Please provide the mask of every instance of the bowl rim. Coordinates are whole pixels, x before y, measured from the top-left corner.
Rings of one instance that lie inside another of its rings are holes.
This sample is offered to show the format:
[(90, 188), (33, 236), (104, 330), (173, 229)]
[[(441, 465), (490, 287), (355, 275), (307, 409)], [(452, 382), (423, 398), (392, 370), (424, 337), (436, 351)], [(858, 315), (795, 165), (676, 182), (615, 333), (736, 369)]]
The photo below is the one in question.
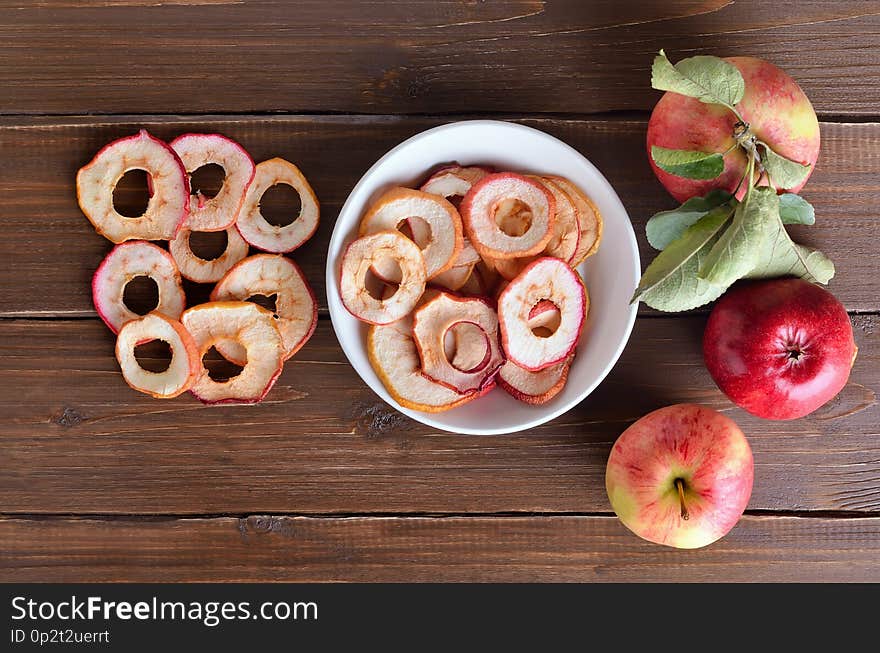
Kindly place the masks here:
[(573, 399), (547, 412), (536, 411), (536, 417), (511, 428), (478, 428), (451, 426), (434, 420), (435, 414), (408, 409), (398, 404), (379, 381), (378, 387), (374, 387), (363, 377), (349, 354), (337, 323), (336, 313), (345, 311), (344, 307), (340, 309), (334, 305), (339, 301), (335, 269), (339, 262), (332, 257), (332, 252), (341, 247), (339, 243), (351, 228), (342, 229), (339, 218), (348, 212), (358, 192), (375, 172), (400, 151), (439, 132), (450, 131), (464, 126), (473, 127), (487, 126), (508, 128), (517, 131), (527, 132), (532, 136), (552, 142), (556, 146), (567, 150), (592, 172), (610, 191), (608, 198), (626, 218), (624, 230), (631, 251), (633, 272), (637, 280), (641, 275), (641, 265), (639, 249), (631, 218), (613, 186), (597, 167), (579, 151), (567, 143), (541, 130), (520, 123), (490, 119), (474, 119), (450, 122), (424, 130), (405, 139), (389, 150), (365, 171), (349, 193), (337, 216), (328, 246), (325, 268), (325, 288), (331, 324), (337, 340), (349, 364), (365, 385), (393, 409), (421, 423), (445, 432), (466, 435), (498, 435), (514, 433), (540, 426), (568, 412), (587, 398), (604, 380), (617, 363), (630, 339), (638, 311), (638, 303), (630, 304), (626, 323), (615, 351), (601, 371)]

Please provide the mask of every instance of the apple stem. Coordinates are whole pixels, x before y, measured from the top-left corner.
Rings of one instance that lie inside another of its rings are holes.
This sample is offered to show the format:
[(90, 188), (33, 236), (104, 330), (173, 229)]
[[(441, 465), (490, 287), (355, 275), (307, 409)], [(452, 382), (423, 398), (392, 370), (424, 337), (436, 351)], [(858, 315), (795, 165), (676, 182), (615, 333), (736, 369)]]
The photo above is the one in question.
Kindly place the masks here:
[(675, 484), (678, 491), (681, 509), (680, 515), (683, 520), (689, 520), (689, 514), (685, 503), (684, 492), (684, 481), (680, 478), (675, 479)]

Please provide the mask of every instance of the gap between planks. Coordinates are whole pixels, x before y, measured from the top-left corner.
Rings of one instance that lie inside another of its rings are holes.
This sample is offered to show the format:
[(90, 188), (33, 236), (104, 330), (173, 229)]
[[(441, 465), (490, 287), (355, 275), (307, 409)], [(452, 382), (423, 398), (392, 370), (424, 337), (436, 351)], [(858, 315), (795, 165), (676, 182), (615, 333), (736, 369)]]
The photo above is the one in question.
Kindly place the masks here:
[[(570, 517), (581, 518), (616, 518), (615, 513), (603, 511), (558, 511), (554, 512), (542, 511), (456, 512), (362, 512), (317, 513), (271, 511), (267, 512), (215, 513), (90, 513), (86, 512), (64, 513), (0, 513), (0, 521), (32, 521), (75, 520), (113, 522), (155, 522), (224, 519), (246, 519), (254, 517), (269, 516), (277, 518), (299, 518), (321, 520), (359, 519), (443, 519), (482, 518), (505, 519)], [(880, 518), (880, 511), (814, 510), (756, 510), (745, 510), (744, 516), (772, 518), (777, 517), (812, 519), (845, 519)]]
[[(491, 111), (441, 111), (394, 113), (395, 114), (329, 110), (313, 111), (302, 110), (294, 112), (266, 111), (231, 112), (215, 111), (204, 113), (105, 112), (78, 113), (10, 113), (0, 112), (0, 127), (27, 127), (14, 122), (40, 119), (40, 124), (35, 126), (65, 126), (64, 120), (94, 120), (107, 119), (113, 122), (150, 118), (169, 118), (183, 121), (244, 119), (301, 118), (349, 118), (353, 120), (367, 120), (433, 118), (517, 120), (600, 121), (614, 122), (645, 121), (651, 116), (651, 110), (612, 110), (589, 113), (569, 112), (528, 112), (507, 114)], [(880, 123), (880, 114), (816, 113), (820, 123), (851, 124)], [(49, 122), (56, 120), (60, 123)]]

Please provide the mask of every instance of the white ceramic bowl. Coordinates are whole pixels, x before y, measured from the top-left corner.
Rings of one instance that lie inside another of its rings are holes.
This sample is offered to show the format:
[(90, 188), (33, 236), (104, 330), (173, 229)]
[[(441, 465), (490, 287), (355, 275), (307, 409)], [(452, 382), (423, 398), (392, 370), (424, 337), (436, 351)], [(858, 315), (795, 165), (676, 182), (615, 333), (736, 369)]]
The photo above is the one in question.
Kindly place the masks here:
[[(624, 206), (604, 176), (578, 151), (546, 133), (521, 125), (493, 120), (473, 120), (442, 125), (413, 136), (388, 152), (366, 172), (351, 192), (339, 215), (329, 245), (326, 272), (327, 297), (333, 326), (346, 357), (367, 385), (392, 407), (414, 419), (438, 429), (465, 434), (495, 434), (515, 432), (543, 424), (576, 406), (598, 386), (618, 359), (630, 335), (636, 315), (636, 306), (628, 303), (641, 271), (635, 234)], [(415, 186), (438, 164), (455, 161), (465, 165), (482, 163), (502, 170), (565, 176), (581, 187), (597, 204), (604, 221), (604, 233), (599, 251), (578, 268), (588, 288), (590, 299), (589, 316), (564, 390), (547, 404), (535, 407), (515, 400), (500, 388), (477, 400), (442, 413), (424, 413), (405, 408), (392, 399), (371, 366), (366, 351), (367, 326), (352, 316), (342, 305), (339, 295), (339, 268), (345, 245), (355, 238), (360, 218), (370, 204), (391, 186)]]

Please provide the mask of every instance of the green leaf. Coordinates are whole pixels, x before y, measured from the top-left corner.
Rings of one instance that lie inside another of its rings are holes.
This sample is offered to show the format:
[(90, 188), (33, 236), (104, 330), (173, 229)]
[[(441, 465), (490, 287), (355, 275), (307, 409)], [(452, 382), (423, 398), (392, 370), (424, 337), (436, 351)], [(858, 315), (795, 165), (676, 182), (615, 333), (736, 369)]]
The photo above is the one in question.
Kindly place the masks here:
[(679, 238), (686, 229), (711, 210), (730, 201), (733, 197), (729, 193), (719, 190), (714, 190), (704, 197), (695, 197), (688, 200), (679, 207), (668, 211), (659, 212), (649, 219), (646, 226), (646, 236), (651, 246), (658, 250), (663, 250), (673, 241)]
[(798, 195), (790, 193), (786, 193), (779, 196), (780, 204), (780, 215), (781, 219), (784, 224), (792, 224), (813, 225), (815, 222), (815, 212), (813, 207), (808, 202)]
[(779, 202), (777, 194), (771, 187), (752, 188), (750, 195), (737, 206), (731, 225), (719, 239), (705, 259), (699, 273), (700, 277), (711, 283), (727, 287), (750, 272), (758, 263), (761, 246), (765, 239), (765, 235), (774, 221), (779, 223)]
[(811, 166), (802, 164), (791, 160), (776, 153), (764, 143), (759, 141), (759, 145), (763, 146), (761, 161), (774, 186), (778, 189), (787, 189), (794, 188), (803, 183), (810, 174)]
[(686, 229), (682, 235), (663, 250), (646, 269), (631, 301), (641, 300), (653, 308), (663, 311), (683, 311), (703, 305), (717, 298), (725, 291), (726, 287), (707, 282), (698, 276), (698, 272), (706, 256), (718, 239), (720, 233), (729, 220), (733, 211), (727, 204), (714, 209)]
[(776, 219), (769, 226), (759, 250), (757, 265), (748, 273), (747, 278), (772, 278), (784, 276), (797, 276), (812, 282), (826, 284), (835, 274), (834, 264), (822, 252), (794, 243), (785, 229), (781, 219)]
[(657, 146), (652, 146), (651, 151), (652, 158), (659, 168), (669, 173), (677, 176), (691, 179), (706, 180), (713, 179), (719, 176), (724, 170), (723, 154), (717, 153), (709, 153), (694, 151), (669, 149)]
[(703, 103), (724, 105), (731, 109), (742, 100), (745, 89), (744, 79), (736, 67), (720, 58), (711, 56), (697, 56), (685, 59), (673, 66), (662, 49), (654, 60), (652, 68), (652, 87), (658, 90), (670, 91), (698, 99)]

